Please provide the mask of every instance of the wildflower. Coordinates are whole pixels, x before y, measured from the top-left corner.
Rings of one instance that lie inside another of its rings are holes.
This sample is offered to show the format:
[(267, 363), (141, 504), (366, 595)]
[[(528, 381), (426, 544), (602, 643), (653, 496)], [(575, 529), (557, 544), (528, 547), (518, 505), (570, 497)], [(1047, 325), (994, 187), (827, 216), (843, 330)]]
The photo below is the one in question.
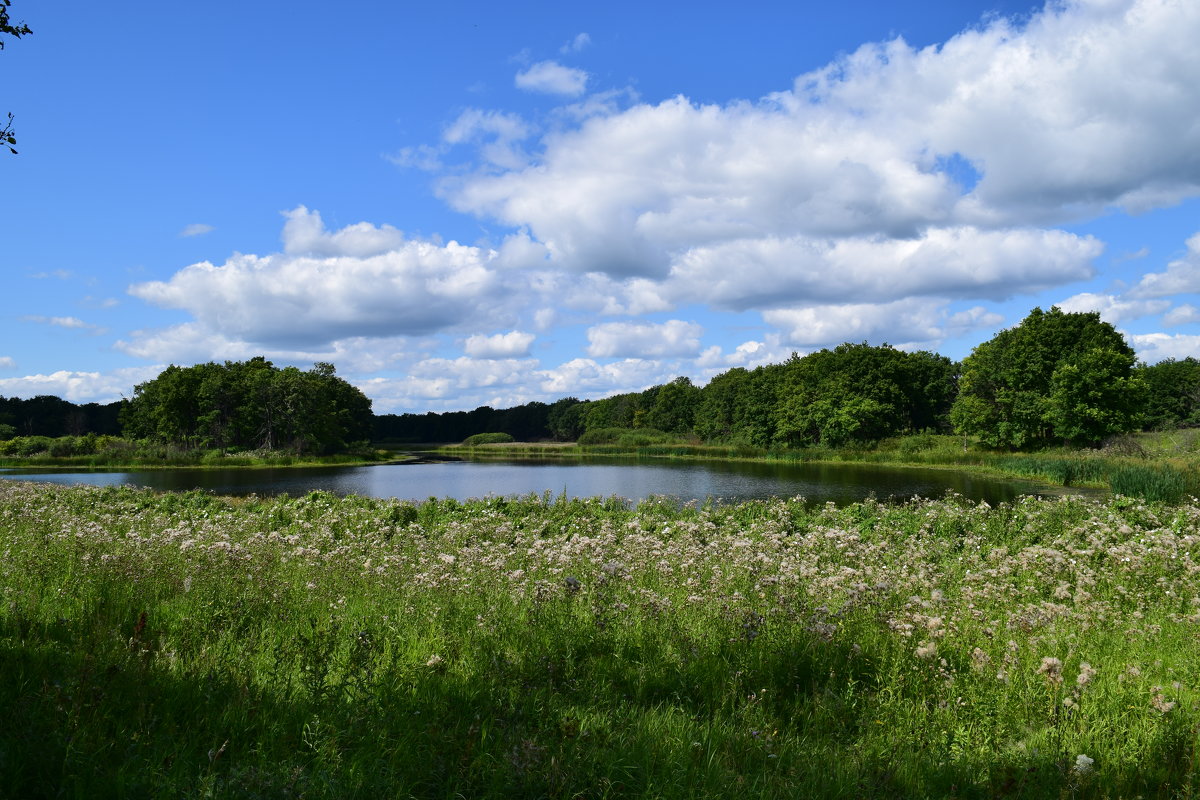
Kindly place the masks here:
[(1154, 687), (1155, 693), (1151, 700), (1151, 704), (1153, 708), (1163, 714), (1169, 713), (1177, 704), (1173, 701), (1168, 701), (1161, 692), (1160, 687)]
[(426, 666), (433, 669), (436, 669), (440, 667), (444, 664), (444, 660), (439, 654), (433, 654), (426, 662)]
[(1088, 662), (1081, 662), (1079, 675), (1077, 677), (1076, 682), (1078, 686), (1082, 687), (1091, 682), (1097, 673), (1097, 670), (1091, 666)]
[(1076, 758), (1073, 770), (1077, 775), (1082, 776), (1088, 775), (1093, 771), (1094, 759), (1084, 754), (1079, 754)]
[(1043, 657), (1037, 673), (1045, 676), (1046, 681), (1050, 685), (1056, 686), (1062, 683), (1062, 663), (1060, 659), (1052, 657)]
[(925, 641), (920, 644), (916, 649), (915, 653), (918, 658), (925, 659), (927, 660), (933, 658), (937, 651), (937, 647), (935, 642)]

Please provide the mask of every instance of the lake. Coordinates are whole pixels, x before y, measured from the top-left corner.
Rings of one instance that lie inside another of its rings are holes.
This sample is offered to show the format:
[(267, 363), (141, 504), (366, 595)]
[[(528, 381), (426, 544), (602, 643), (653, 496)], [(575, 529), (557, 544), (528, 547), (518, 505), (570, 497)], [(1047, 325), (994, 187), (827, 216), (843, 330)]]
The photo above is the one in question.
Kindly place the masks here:
[(645, 461), (614, 459), (579, 460), (516, 460), (458, 461), (342, 467), (262, 469), (186, 469), (104, 472), (77, 472), (9, 469), (0, 471), (0, 477), (74, 484), (131, 485), (163, 490), (201, 489), (220, 494), (301, 495), (315, 490), (413, 500), (447, 497), (463, 500), (491, 495), (562, 494), (569, 496), (620, 496), (635, 502), (653, 495), (671, 496), (682, 501), (713, 499), (729, 502), (776, 497), (802, 497), (815, 504), (829, 502), (844, 505), (871, 497), (908, 499), (916, 496), (938, 498), (950, 491), (994, 505), (1038, 490), (1033, 483), (990, 478), (947, 470), (852, 464), (780, 464), (774, 463)]

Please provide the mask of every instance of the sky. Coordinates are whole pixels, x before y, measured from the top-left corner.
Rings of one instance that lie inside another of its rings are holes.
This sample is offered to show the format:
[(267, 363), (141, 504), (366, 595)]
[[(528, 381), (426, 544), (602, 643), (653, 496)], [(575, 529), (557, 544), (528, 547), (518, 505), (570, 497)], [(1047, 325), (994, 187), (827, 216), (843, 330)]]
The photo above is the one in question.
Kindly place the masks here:
[(266, 356), (279, 366), (328, 362), (372, 399), (375, 413), (442, 411), (639, 391), (682, 375), (701, 385), (732, 367), (751, 368), (850, 341), (936, 351), (957, 360), (1037, 307), (1101, 312), (1147, 362), (1200, 355), (1200, 13), (1196, 0), (867, 0), (716, 3), (368, 2), (96, 2), (14, 0), (10, 17), (34, 30), (0, 50), (0, 115), (13, 114), (19, 155), (0, 154), (0, 396), (52, 394), (80, 403), (125, 398), (167, 366)]

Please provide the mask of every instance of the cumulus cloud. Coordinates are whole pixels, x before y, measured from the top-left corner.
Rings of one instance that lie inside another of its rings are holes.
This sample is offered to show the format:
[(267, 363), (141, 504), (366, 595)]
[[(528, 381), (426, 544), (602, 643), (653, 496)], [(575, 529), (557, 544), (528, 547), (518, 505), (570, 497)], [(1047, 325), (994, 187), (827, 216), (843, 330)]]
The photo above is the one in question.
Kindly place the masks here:
[(12, 369), (16, 367), (16, 362), (11, 356), (0, 356), (0, 369)]
[(1162, 313), (1170, 307), (1170, 300), (1127, 300), (1112, 295), (1092, 293), (1081, 293), (1068, 298), (1057, 304), (1063, 311), (1072, 313), (1096, 311), (1104, 321), (1114, 324), (1125, 321)]
[(606, 109), (545, 133), (525, 164), (502, 170), (484, 170), (441, 185), (442, 194), (455, 209), (510, 224), (544, 245), (551, 264), (573, 273), (603, 273), (619, 282), (636, 277), (666, 284), (667, 302), (712, 297), (734, 309), (817, 300), (842, 304), (902, 295), (1000, 299), (1086, 278), (1102, 245), (1094, 239), (1039, 227), (1116, 207), (1140, 211), (1200, 192), (1200, 52), (1192, 44), (1200, 33), (1200, 6), (1162, 0), (1075, 0), (1051, 4), (1021, 24), (996, 18), (934, 47), (917, 50), (900, 40), (865, 46), (822, 69), (798, 77), (791, 88), (756, 101), (701, 106), (683, 97)]
[(852, 299), (879, 302), (898, 297), (925, 296), (1002, 299), (1093, 276), (1091, 261), (1103, 251), (1100, 241), (1059, 231), (1026, 230), (984, 231), (968, 227), (932, 229), (912, 239), (892, 239), (880, 237), (813, 240), (802, 237), (743, 240), (690, 250), (679, 258), (667, 280), (667, 295), (681, 301), (706, 300), (718, 306), (738, 310), (786, 305), (800, 301), (814, 302)]
[(950, 336), (960, 336), (977, 330), (993, 328), (1003, 322), (1003, 317), (980, 306), (951, 313), (945, 300), (936, 298), (904, 298), (890, 302), (823, 305), (770, 310), (763, 313), (764, 319), (781, 330), (786, 343), (806, 348), (813, 348), (857, 341), (887, 342), (902, 349), (931, 348)]
[[(530, 119), (504, 111), (467, 108), (445, 127), (440, 142), (401, 150), (393, 161), (439, 172), (435, 192), (454, 209), (505, 227), (491, 246), (412, 240), (392, 226), (361, 223), (330, 231), (317, 213), (301, 206), (285, 214), (282, 253), (191, 265), (169, 279), (131, 286), (137, 298), (190, 313), (193, 321), (164, 330), (134, 332), (119, 348), (160, 362), (179, 352), (239, 358), (258, 352), (301, 355), (371, 353), (359, 361), (412, 373), (371, 385), (384, 402), (423, 408), (633, 391), (687, 372), (695, 375), (787, 357), (786, 352), (866, 339), (920, 347), (1003, 323), (985, 304), (1093, 278), (1103, 242), (1054, 227), (1111, 210), (1144, 211), (1200, 193), (1200, 4), (1171, 0), (1057, 0), (1019, 22), (993, 17), (937, 46), (916, 49), (901, 40), (866, 45), (762, 99), (703, 105), (681, 96), (645, 103), (629, 90), (589, 91), (589, 73), (547, 60), (523, 68), (516, 79), (519, 88), (559, 96), (562, 106)], [(1166, 298), (1200, 290), (1200, 233), (1182, 256), (1122, 294), (1076, 293), (1063, 306), (1098, 311), (1114, 321), (1162, 313), (1165, 324), (1197, 322), (1200, 312)], [(648, 313), (687, 317), (690, 307), (761, 314), (765, 325), (735, 349), (703, 345), (701, 325), (677, 319), (658, 324), (635, 319)], [(588, 325), (586, 356), (548, 367), (528, 357), (534, 334), (564, 323)], [(1142, 334), (1144, 352), (1183, 353), (1195, 345), (1189, 337)], [(589, 43), (583, 33), (562, 48), (574, 53)]]
[(585, 92), (589, 75), (586, 71), (565, 66), (553, 61), (541, 61), (518, 73), (515, 78), (516, 87), (525, 91), (568, 96), (577, 96)]
[(1129, 293), (1133, 297), (1146, 298), (1163, 297), (1176, 294), (1200, 292), (1200, 232), (1187, 239), (1185, 256), (1168, 263), (1166, 272), (1152, 273), (1145, 274)]
[(376, 227), (365, 223), (327, 232), (316, 213), (300, 207), (288, 213), (283, 235), (284, 253), (264, 256), (236, 254), (218, 267), (206, 261), (183, 268), (168, 280), (135, 284), (128, 289), (133, 295), (161, 307), (183, 309), (195, 318), (195, 326), (175, 332), (184, 338), (218, 334), (226, 340), (261, 346), (309, 348), (347, 337), (417, 336), (453, 328), (469, 320), (474, 325), (502, 323), (507, 314), (502, 300), (513, 293), (513, 283), (501, 283), (490, 263), (496, 253), (450, 241), (446, 244), (407, 239), (390, 226)]
[(632, 391), (641, 391), (653, 385), (665, 383), (678, 374), (673, 363), (666, 364), (652, 359), (631, 358), (603, 364), (589, 358), (575, 358), (541, 373), (540, 389), (546, 396), (555, 397), (578, 395), (586, 397), (604, 396)]
[(216, 229), (211, 225), (200, 223), (194, 223), (186, 226), (182, 229), (179, 235), (181, 237), (191, 237), (200, 236), (211, 232)]
[[(532, 129), (519, 115), (473, 108), (469, 108), (462, 112), (445, 130), (442, 137), (443, 147), (465, 144), (472, 144), (477, 147), (481, 158), (498, 168), (513, 169), (527, 163), (527, 156), (519, 144), (531, 134)], [(427, 160), (431, 156), (427, 151), (423, 156)]]
[(1184, 304), (1172, 309), (1163, 316), (1163, 323), (1169, 326), (1175, 326), (1200, 322), (1200, 309), (1190, 304)]
[(803, 346), (813, 346), (850, 341), (883, 340), (893, 343), (937, 341), (943, 337), (943, 301), (928, 299), (904, 299), (889, 303), (828, 305), (803, 308), (770, 310), (763, 315), (767, 322), (783, 330), (787, 343)]
[(51, 373), (0, 379), (0, 395), (28, 398), (40, 395), (54, 395), (76, 403), (96, 402), (107, 403), (132, 395), (134, 386), (154, 378), (162, 371), (162, 366), (117, 369), (111, 372), (95, 372), (62, 370)]
[(756, 367), (785, 361), (796, 349), (782, 345), (782, 338), (777, 334), (768, 334), (763, 341), (753, 340), (741, 343), (728, 353), (719, 345), (713, 345), (705, 349), (695, 361), (695, 366), (708, 378), (732, 368), (739, 367), (751, 369)]
[(1153, 364), (1166, 359), (1200, 358), (1200, 335), (1151, 333), (1147, 334), (1133, 334), (1128, 337), (1140, 360)]
[(531, 333), (516, 331), (511, 331), (507, 333), (487, 336), (477, 334), (468, 337), (464, 344), (464, 350), (467, 356), (476, 359), (504, 359), (524, 356), (528, 355), (530, 346), (536, 337)]
[(587, 350), (589, 355), (596, 358), (619, 357), (647, 358), (696, 355), (700, 349), (700, 340), (703, 330), (699, 324), (677, 320), (670, 320), (661, 324), (626, 322), (611, 322), (590, 327), (587, 332), (589, 343)]

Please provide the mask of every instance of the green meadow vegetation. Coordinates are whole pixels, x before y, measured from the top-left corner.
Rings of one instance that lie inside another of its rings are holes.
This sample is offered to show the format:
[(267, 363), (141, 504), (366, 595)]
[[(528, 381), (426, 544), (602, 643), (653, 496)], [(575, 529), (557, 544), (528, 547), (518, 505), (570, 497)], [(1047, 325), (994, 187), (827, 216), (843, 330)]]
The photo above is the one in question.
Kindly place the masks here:
[(810, 506), (786, 500), (705, 506), (543, 496), (415, 503), (315, 493), (299, 498), (221, 498), (201, 493), (161, 494), (126, 488), (60, 487), (8, 481), (0, 483), (0, 709), (0, 797), (744, 797), (1186, 798), (1200, 793), (1200, 531), (1200, 506), (1131, 500), (1027, 499), (993, 508), (954, 497), (899, 505)]

